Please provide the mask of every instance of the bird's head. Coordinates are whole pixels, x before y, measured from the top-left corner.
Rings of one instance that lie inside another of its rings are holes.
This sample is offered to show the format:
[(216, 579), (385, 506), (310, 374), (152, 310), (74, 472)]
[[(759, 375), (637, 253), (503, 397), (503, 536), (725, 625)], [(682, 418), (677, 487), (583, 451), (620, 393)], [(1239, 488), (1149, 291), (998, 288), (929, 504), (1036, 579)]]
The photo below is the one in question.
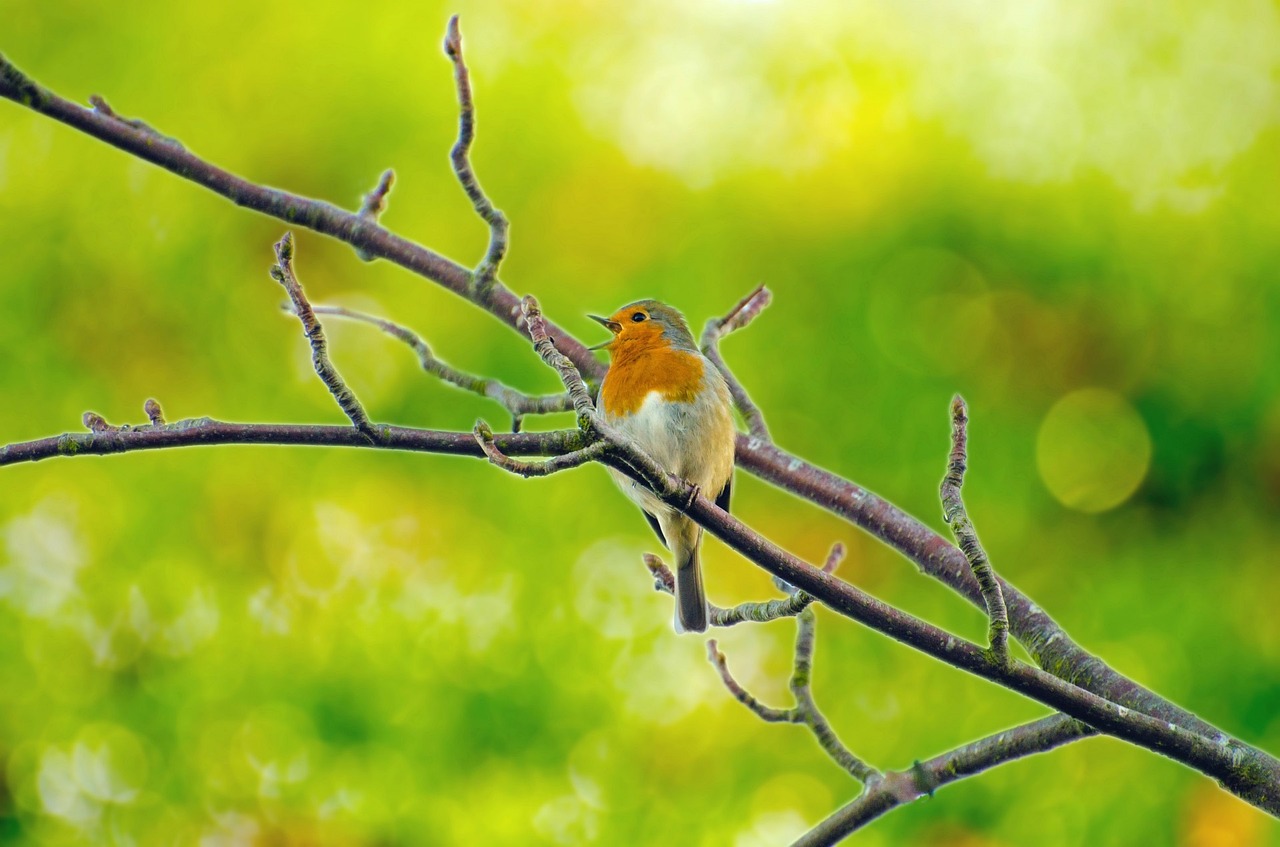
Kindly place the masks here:
[(650, 299), (637, 301), (621, 308), (607, 318), (594, 315), (588, 316), (610, 330), (612, 338), (590, 349), (606, 349), (613, 353), (626, 349), (639, 349), (647, 347), (669, 347), (689, 352), (699, 352), (684, 316), (677, 309), (655, 300)]

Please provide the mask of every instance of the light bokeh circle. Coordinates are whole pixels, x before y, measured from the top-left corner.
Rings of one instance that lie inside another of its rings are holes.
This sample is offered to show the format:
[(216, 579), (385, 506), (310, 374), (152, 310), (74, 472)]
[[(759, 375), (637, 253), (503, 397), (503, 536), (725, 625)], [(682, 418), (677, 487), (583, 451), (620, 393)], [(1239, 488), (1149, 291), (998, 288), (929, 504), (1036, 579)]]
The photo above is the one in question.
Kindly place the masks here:
[(1098, 513), (1114, 508), (1130, 498), (1144, 479), (1150, 464), (1152, 446), (1147, 426), (1132, 404), (1117, 392), (1101, 388), (1084, 388), (1065, 395), (1052, 406), (1041, 423), (1036, 444), (1037, 467), (1046, 486), (1056, 499), (1067, 507), (1088, 513)]

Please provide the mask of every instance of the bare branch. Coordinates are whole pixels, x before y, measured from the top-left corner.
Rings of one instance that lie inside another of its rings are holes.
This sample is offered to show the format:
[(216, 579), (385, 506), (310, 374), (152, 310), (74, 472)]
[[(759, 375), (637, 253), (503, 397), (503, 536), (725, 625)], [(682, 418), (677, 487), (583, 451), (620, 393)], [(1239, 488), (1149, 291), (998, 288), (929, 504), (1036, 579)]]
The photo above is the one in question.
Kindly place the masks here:
[(725, 686), (736, 699), (764, 721), (769, 722), (801, 723), (802, 719), (797, 709), (780, 709), (767, 706), (762, 703), (742, 687), (733, 677), (728, 669), (726, 657), (719, 651), (716, 639), (709, 639), (707, 643), (708, 658), (717, 669)]
[(315, 314), (325, 314), (366, 323), (375, 326), (409, 346), (415, 353), (423, 370), (454, 386), (498, 402), (513, 418), (513, 431), (520, 431), (523, 416), (531, 414), (545, 414), (568, 411), (573, 408), (572, 401), (567, 393), (537, 396), (530, 396), (511, 388), (496, 380), (474, 376), (452, 367), (436, 357), (423, 339), (411, 330), (389, 320), (342, 307), (330, 306), (313, 306)]
[[(985, 611), (985, 599), (965, 555), (933, 530), (873, 492), (782, 449), (764, 439), (740, 434), (736, 446), (736, 461), (742, 469), (848, 520), (917, 564), (921, 572), (936, 579)], [(1121, 705), (1133, 709), (1220, 744), (1240, 743), (1199, 717), (1124, 676), (1080, 646), (1043, 608), (1006, 580), (997, 576), (1009, 613), (1011, 630), (1041, 668), (1051, 669), (1061, 678)], [(1280, 782), (1280, 762), (1266, 753), (1268, 771)]]
[[(817, 599), (803, 592), (792, 591), (784, 598), (758, 602), (745, 602), (730, 608), (722, 608), (708, 603), (708, 620), (711, 626), (728, 627), (744, 623), (763, 623), (797, 615), (812, 604)], [(646, 553), (642, 558), (647, 568), (653, 577), (655, 590), (674, 596), (675, 576), (657, 555)]]
[[(0, 95), (221, 195), (238, 205), (329, 236), (407, 269), (484, 308), (515, 331), (524, 332), (518, 298), (497, 280), (484, 292), (474, 290), (472, 272), (445, 257), (331, 203), (254, 183), (196, 156), (177, 143), (157, 143), (153, 133), (86, 108), (42, 87), (0, 54)], [(558, 339), (558, 346), (592, 379), (602, 378), (605, 368), (585, 346), (548, 320), (548, 332)]]
[[(206, 417), (138, 428), (111, 426), (94, 413), (89, 413), (103, 427), (87, 433), (67, 433), (33, 441), (10, 444), (0, 447), (0, 467), (61, 456), (91, 456), (185, 447), (246, 444), (371, 448), (480, 457), (485, 456), (472, 432), (451, 432), (391, 426), (382, 426), (379, 443), (373, 444), (359, 431), (349, 426), (238, 423), (217, 421)], [(582, 449), (587, 443), (580, 430), (532, 433), (494, 434), (494, 445), (507, 456), (556, 456)]]
[(951, 406), (952, 428), (952, 448), (949, 456), (948, 469), (939, 488), (945, 520), (949, 525), (979, 584), (990, 620), (989, 633), (989, 646), (994, 659), (1002, 664), (1010, 662), (1007, 643), (1009, 624), (1004, 597), (994, 571), (982, 546), (963, 502), (962, 491), (967, 462), (967, 426), (966, 403), (960, 395), (955, 395)]
[[(391, 169), (386, 169), (381, 176), (375, 187), (363, 196), (361, 206), (357, 213), (358, 217), (369, 222), (376, 224), (385, 208), (388, 197), (395, 180), (395, 172)], [(363, 248), (354, 247), (356, 254), (363, 261), (369, 262), (375, 260), (376, 256)]]
[(469, 154), (475, 133), (475, 116), (469, 71), (464, 61), (458, 15), (454, 15), (449, 21), (443, 49), (454, 65), (456, 87), (460, 109), (458, 138), (450, 153), (453, 170), (477, 213), (490, 227), (490, 237), (487, 252), (473, 274), (473, 287), (482, 297), (495, 281), (499, 267), (507, 250), (509, 224), (504, 214), (493, 205), (480, 186), (469, 160)]
[[(473, 290), (471, 272), (436, 253), (328, 203), (249, 182), (198, 157), (176, 144), (158, 144), (147, 132), (77, 105), (44, 88), (0, 55), (0, 95), (222, 195), (236, 204), (330, 236), (431, 280), (479, 306), (516, 331), (524, 330), (518, 297), (498, 281), (485, 293)], [(963, 553), (925, 525), (872, 492), (781, 449), (764, 438), (744, 433), (737, 438), (736, 459), (742, 469), (833, 512), (894, 548), (919, 566), (922, 572), (941, 581), (982, 609), (986, 603)], [(1225, 732), (1122, 675), (1077, 644), (1047, 612), (1005, 580), (1000, 580), (1010, 616), (1011, 630), (1040, 666), (1107, 698), (1223, 744), (1234, 741)], [(548, 321), (547, 332), (555, 336), (558, 348), (587, 376), (598, 381), (606, 369), (581, 342)], [(1265, 760), (1267, 772), (1280, 782), (1280, 761), (1268, 756)]]
[[(998, 682), (1110, 734), (1164, 754), (1216, 778), (1237, 795), (1274, 814), (1280, 809), (1280, 799), (1269, 776), (1266, 754), (1238, 743), (1219, 744), (1103, 699), (1038, 670), (1016, 663), (1006, 669), (988, 661), (982, 648), (899, 611), (783, 551), (699, 495), (689, 500), (688, 514), (749, 559), (823, 601), (829, 607), (957, 667)], [(368, 445), (358, 431), (345, 427), (278, 427), (229, 424), (200, 419), (160, 427), (63, 436), (0, 448), (0, 466), (57, 455), (97, 454), (198, 444), (229, 443), (282, 443), (320, 445), (369, 446), (482, 456), (473, 433), (438, 433), (387, 427), (381, 445)], [(587, 446), (581, 431), (494, 436), (501, 452), (564, 453)]]
[[(691, 495), (687, 483), (683, 491), (660, 495), (668, 504), (680, 508), (711, 533), (767, 571), (817, 597), (827, 607), (942, 661), (1000, 684), (1114, 736), (1175, 759), (1219, 780), (1226, 789), (1274, 815), (1280, 815), (1280, 779), (1271, 778), (1273, 758), (1264, 752), (1235, 741), (1222, 744), (1108, 700), (1039, 669), (1013, 661), (1007, 666), (991, 661), (987, 650), (893, 607), (803, 561), (754, 532), (700, 494)], [(611, 453), (603, 460), (612, 463)]]
[(724, 361), (718, 349), (719, 341), (726, 335), (749, 324), (771, 301), (772, 294), (762, 284), (743, 299), (722, 318), (709, 320), (702, 335), (701, 344), (703, 352), (719, 370), (727, 383), (736, 405), (743, 417), (752, 436), (759, 439), (770, 440), (770, 434), (761, 411)]
[(477, 421), (473, 433), (479, 446), (491, 463), (511, 473), (528, 478), (545, 476), (564, 470), (576, 467), (599, 458), (608, 448), (607, 442), (600, 440), (593, 441), (585, 447), (541, 462), (527, 462), (514, 459), (501, 452), (495, 444), (495, 436), (488, 424), (482, 421)]
[(793, 674), (790, 683), (790, 688), (797, 703), (796, 708), (817, 739), (821, 747), (855, 779), (865, 784), (880, 777), (879, 771), (864, 762), (849, 750), (839, 739), (825, 717), (817, 706), (812, 693), (811, 678), (815, 636), (816, 618), (813, 610), (806, 608), (797, 618), (797, 631)]
[(355, 394), (346, 384), (328, 356), (327, 341), (320, 323), (313, 311), (293, 270), (293, 239), (291, 233), (287, 232), (275, 246), (277, 264), (271, 268), (271, 276), (285, 288), (293, 305), (294, 312), (299, 319), (312, 350), (313, 364), (317, 374), (353, 425), (371, 440), (377, 441), (380, 436)]
[(763, 704), (736, 681), (728, 670), (726, 657), (719, 651), (716, 640), (708, 640), (708, 658), (716, 667), (726, 687), (735, 698), (763, 720), (770, 722), (783, 722), (804, 724), (810, 729), (824, 751), (854, 778), (865, 783), (879, 778), (879, 772), (860, 760), (840, 741), (815, 703), (811, 690), (811, 678), (815, 619), (813, 609), (805, 608), (797, 617), (797, 632), (793, 674), (789, 684), (797, 705), (790, 709), (777, 709)]
[(362, 204), (357, 214), (364, 219), (377, 222), (381, 214), (385, 210), (387, 199), (395, 181), (395, 174), (393, 169), (385, 169), (374, 189), (364, 195), (362, 199)]
[(95, 112), (132, 128), (146, 133), (156, 141), (182, 148), (181, 143), (176, 139), (160, 132), (145, 122), (139, 119), (126, 118), (116, 113), (103, 97), (96, 95), (91, 95), (89, 101)]
[(829, 847), (894, 808), (932, 794), (939, 788), (989, 769), (1033, 754), (1046, 752), (1073, 741), (1095, 735), (1095, 730), (1062, 714), (1055, 714), (975, 741), (916, 765), (906, 770), (887, 773), (881, 781), (871, 783), (864, 792), (793, 843), (792, 847)]
[[(829, 551), (828, 556), (822, 567), (823, 572), (833, 575), (846, 553), (846, 548), (842, 542), (836, 542)], [(785, 594), (792, 595), (797, 593), (798, 589), (775, 575), (772, 579), (776, 587)]]
[(833, 574), (843, 560), (846, 554), (846, 548), (843, 542), (835, 542), (829, 552), (828, 556), (822, 568), (823, 572)]
[(581, 373), (572, 361), (558, 350), (548, 332), (548, 327), (536, 298), (527, 294), (520, 303), (526, 327), (535, 349), (546, 364), (558, 373), (567, 391), (579, 419), (579, 426), (584, 428), (592, 424), (595, 418), (595, 407)]

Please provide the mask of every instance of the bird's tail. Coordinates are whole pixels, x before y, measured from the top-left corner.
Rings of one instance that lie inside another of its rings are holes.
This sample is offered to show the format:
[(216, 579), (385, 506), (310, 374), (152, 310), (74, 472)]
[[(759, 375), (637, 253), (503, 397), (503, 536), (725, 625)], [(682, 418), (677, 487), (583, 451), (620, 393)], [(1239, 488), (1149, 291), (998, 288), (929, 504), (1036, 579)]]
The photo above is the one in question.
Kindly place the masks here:
[(679, 545), (675, 581), (676, 613), (675, 628), (678, 633), (690, 632), (699, 633), (706, 631), (708, 623), (707, 605), (699, 559), (700, 527), (693, 543)]

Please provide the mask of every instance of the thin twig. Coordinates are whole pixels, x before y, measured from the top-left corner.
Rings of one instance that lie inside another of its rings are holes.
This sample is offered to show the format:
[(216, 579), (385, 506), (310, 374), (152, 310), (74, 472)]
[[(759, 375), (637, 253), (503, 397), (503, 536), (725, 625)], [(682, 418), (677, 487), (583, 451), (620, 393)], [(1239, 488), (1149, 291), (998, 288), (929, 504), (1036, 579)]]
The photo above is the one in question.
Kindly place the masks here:
[(537, 353), (547, 365), (556, 371), (565, 387), (579, 419), (579, 427), (586, 428), (592, 426), (596, 417), (594, 404), (582, 375), (573, 362), (556, 348), (553, 339), (549, 336), (547, 325), (537, 300), (531, 295), (526, 295), (521, 302), (521, 308), (527, 330)]
[(811, 679), (815, 617), (812, 609), (806, 608), (797, 616), (797, 633), (793, 671), (789, 686), (797, 703), (791, 709), (779, 709), (763, 704), (735, 680), (727, 666), (727, 661), (714, 639), (707, 642), (708, 658), (716, 667), (726, 687), (737, 700), (765, 721), (804, 724), (809, 728), (824, 751), (853, 777), (864, 784), (880, 777), (879, 772), (859, 759), (838, 738), (817, 706), (811, 692)]
[(568, 411), (574, 407), (568, 393), (551, 395), (531, 396), (518, 391), (496, 380), (479, 377), (460, 371), (437, 358), (423, 339), (417, 334), (405, 327), (386, 319), (342, 307), (330, 306), (313, 306), (313, 312), (366, 323), (376, 327), (407, 345), (414, 351), (423, 370), (454, 386), (496, 401), (513, 417), (512, 431), (520, 431), (523, 417), (532, 414), (547, 414)]
[[(373, 189), (364, 195), (357, 215), (361, 220), (377, 225), (381, 213), (385, 210), (387, 199), (395, 181), (395, 172), (391, 169), (386, 169)], [(374, 254), (361, 247), (356, 247), (355, 252), (362, 261), (370, 262), (377, 258)]]
[(1009, 624), (1004, 596), (996, 576), (965, 507), (962, 492), (967, 463), (967, 420), (965, 400), (957, 393), (951, 405), (952, 429), (952, 448), (949, 455), (948, 468), (940, 487), (945, 520), (949, 525), (979, 584), (985, 601), (990, 621), (989, 632), (989, 646), (993, 658), (1004, 666), (1010, 661), (1007, 643)]
[(372, 441), (377, 441), (379, 437), (378, 430), (372, 423), (356, 395), (346, 384), (328, 356), (327, 343), (322, 326), (313, 311), (293, 270), (293, 233), (287, 232), (275, 246), (277, 262), (271, 269), (271, 276), (285, 288), (293, 305), (294, 312), (299, 319), (312, 350), (313, 364), (316, 372), (342, 410), (356, 428)]
[[(836, 541), (832, 546), (821, 570), (828, 574), (833, 574), (846, 554), (846, 548), (843, 542)], [(776, 587), (785, 594), (789, 595), (796, 594), (799, 589), (777, 576), (773, 576), (772, 579)]]
[(771, 301), (772, 294), (762, 284), (736, 304), (723, 318), (713, 318), (708, 321), (701, 339), (702, 350), (725, 378), (736, 405), (753, 437), (767, 441), (771, 438), (763, 414), (722, 358), (718, 345), (723, 337), (749, 324)]
[(597, 440), (590, 443), (585, 447), (541, 462), (528, 462), (514, 459), (504, 454), (495, 444), (495, 436), (488, 424), (482, 421), (477, 421), (473, 433), (479, 446), (491, 463), (511, 473), (524, 477), (540, 477), (576, 467), (599, 458), (608, 448), (608, 443), (603, 440)]
[(839, 764), (856, 779), (865, 784), (880, 777), (879, 771), (861, 760), (841, 742), (814, 700), (812, 689), (812, 666), (815, 643), (816, 616), (812, 609), (807, 608), (796, 617), (797, 629), (793, 675), (789, 686), (797, 703), (796, 707), (824, 750)]
[(446, 54), (454, 66), (456, 87), (460, 109), (458, 137), (449, 154), (454, 172), (477, 213), (490, 227), (489, 243), (485, 255), (473, 273), (473, 289), (483, 297), (495, 282), (498, 270), (507, 250), (509, 224), (504, 214), (493, 205), (482, 189), (470, 163), (469, 154), (475, 134), (475, 116), (469, 71), (464, 61), (458, 15), (450, 17), (443, 46)]
[(1095, 730), (1065, 715), (1059, 713), (991, 735), (900, 771), (886, 773), (882, 780), (873, 782), (866, 790), (793, 843), (792, 847), (829, 847), (896, 807), (933, 794), (939, 788), (989, 769), (1033, 754), (1046, 752), (1076, 740), (1097, 735)]
[(732, 696), (764, 721), (774, 723), (780, 722), (799, 723), (803, 721), (797, 709), (781, 709), (768, 706), (762, 703), (739, 684), (729, 671), (725, 655), (719, 650), (716, 639), (709, 639), (707, 643), (708, 658), (717, 669), (724, 684)]
[(376, 222), (386, 207), (387, 199), (395, 181), (395, 171), (389, 168), (383, 172), (374, 188), (363, 196), (361, 206), (357, 213), (359, 217)]
[[(793, 591), (786, 597), (767, 601), (745, 602), (729, 608), (708, 604), (708, 622), (714, 627), (729, 627), (744, 623), (763, 623), (795, 616), (815, 602), (816, 598), (803, 592)], [(675, 586), (674, 575), (663, 561), (655, 554), (645, 553), (642, 558), (654, 581), (655, 590), (674, 596)]]

